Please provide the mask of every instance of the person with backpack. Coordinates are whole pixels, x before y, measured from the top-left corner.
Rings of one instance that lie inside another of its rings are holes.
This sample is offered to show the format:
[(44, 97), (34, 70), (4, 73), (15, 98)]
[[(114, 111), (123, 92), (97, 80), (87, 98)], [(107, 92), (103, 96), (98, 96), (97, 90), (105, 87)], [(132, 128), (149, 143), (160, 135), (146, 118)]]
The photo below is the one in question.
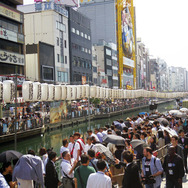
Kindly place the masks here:
[(150, 147), (146, 147), (145, 149), (144, 147), (143, 154), (144, 156), (142, 160), (142, 178), (144, 185), (145, 183), (145, 188), (160, 188), (162, 180), (161, 175), (163, 172), (162, 164), (161, 163), (160, 159), (159, 159), (152, 155), (152, 149)]
[(81, 154), (81, 166), (77, 167), (75, 170), (74, 174), (75, 188), (86, 188), (87, 182), (89, 175), (96, 172), (94, 168), (89, 166), (89, 157), (87, 155), (83, 154), (82, 156)]
[(98, 171), (97, 168), (97, 161), (98, 161), (95, 157), (95, 151), (93, 149), (89, 149), (87, 153), (90, 161), (89, 163), (89, 167), (90, 166), (94, 168), (96, 172)]
[(83, 139), (81, 137), (80, 139), (80, 134), (79, 132), (75, 132), (74, 135), (75, 145), (73, 147), (71, 154), (73, 156), (74, 160), (80, 161), (80, 157), (84, 151), (85, 144)]

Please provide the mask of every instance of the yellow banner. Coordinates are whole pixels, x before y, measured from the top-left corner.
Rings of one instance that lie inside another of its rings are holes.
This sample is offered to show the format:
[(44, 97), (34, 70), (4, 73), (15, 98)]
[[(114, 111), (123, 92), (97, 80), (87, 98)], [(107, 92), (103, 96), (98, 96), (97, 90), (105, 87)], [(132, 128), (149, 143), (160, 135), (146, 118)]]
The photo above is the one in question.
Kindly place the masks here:
[(15, 20), (19, 22), (23, 22), (21, 20), (21, 14), (12, 10), (1, 5), (0, 6), (0, 14), (11, 19)]

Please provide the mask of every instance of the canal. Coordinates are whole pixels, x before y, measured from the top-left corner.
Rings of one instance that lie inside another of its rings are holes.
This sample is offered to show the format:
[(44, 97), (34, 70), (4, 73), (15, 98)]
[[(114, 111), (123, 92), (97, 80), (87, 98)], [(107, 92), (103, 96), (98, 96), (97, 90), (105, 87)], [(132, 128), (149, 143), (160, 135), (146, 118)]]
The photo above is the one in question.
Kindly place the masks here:
[[(33, 149), (37, 154), (40, 148), (41, 147), (49, 148), (53, 147), (54, 151), (57, 152), (57, 153), (59, 157), (59, 151), (62, 144), (62, 139), (67, 138), (75, 132), (79, 132), (86, 137), (86, 133), (89, 128), (88, 126), (88, 122), (86, 123), (82, 123), (73, 127), (63, 128), (64, 129), (59, 129), (49, 132), (47, 132), (43, 135), (34, 136), (33, 138), (30, 138), (18, 141), (17, 148), (18, 151), (24, 154), (26, 154), (29, 149)], [(91, 129), (93, 129), (96, 127), (98, 128), (107, 124), (111, 124), (113, 120), (120, 119), (126, 119), (127, 117), (131, 117), (136, 115), (140, 112), (140, 110), (138, 111), (132, 112), (106, 119), (98, 120), (91, 121)], [(171, 103), (161, 104), (158, 107), (158, 111), (163, 113), (175, 108), (175, 102), (169, 102)], [(5, 144), (1, 144), (0, 151), (0, 153), (6, 150), (10, 150), (14, 149), (14, 143), (9, 143)], [(142, 109), (141, 111), (145, 112), (149, 112), (149, 108), (144, 108), (146, 109)]]

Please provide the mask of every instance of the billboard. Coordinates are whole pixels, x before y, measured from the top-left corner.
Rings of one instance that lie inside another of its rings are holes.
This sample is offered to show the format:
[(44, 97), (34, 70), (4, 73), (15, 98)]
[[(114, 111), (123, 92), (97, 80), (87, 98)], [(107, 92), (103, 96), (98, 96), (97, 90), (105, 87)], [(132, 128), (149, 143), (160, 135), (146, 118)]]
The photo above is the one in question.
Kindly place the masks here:
[(133, 29), (133, 25), (131, 16), (130, 11), (128, 6), (124, 8), (122, 12), (122, 39), (123, 51), (125, 56), (128, 55), (132, 55), (134, 48), (133, 50), (134, 46), (134, 40)]

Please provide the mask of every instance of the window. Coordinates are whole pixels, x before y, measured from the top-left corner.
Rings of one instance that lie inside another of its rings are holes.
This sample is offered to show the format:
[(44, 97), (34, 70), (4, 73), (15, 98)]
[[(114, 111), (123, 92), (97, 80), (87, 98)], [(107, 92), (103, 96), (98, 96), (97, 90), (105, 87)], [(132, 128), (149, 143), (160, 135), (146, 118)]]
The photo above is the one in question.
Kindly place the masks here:
[(65, 64), (67, 64), (67, 56), (65, 56)]
[(81, 37), (85, 37), (84, 36), (83, 32), (80, 33)]
[(91, 38), (88, 34), (88, 40), (91, 40)]
[(81, 62), (79, 57), (78, 59), (78, 65), (77, 63), (78, 67), (81, 67)]
[(57, 36), (57, 46), (59, 46), (59, 38)]
[(60, 56), (61, 55), (57, 54), (57, 62), (60, 62)]
[(88, 51), (88, 49), (86, 47), (85, 50), (86, 54)]
[(46, 80), (53, 80), (53, 68), (51, 67), (47, 67), (43, 66), (43, 79)]
[(64, 57), (65, 56), (61, 55), (61, 63), (65, 64), (64, 63)]
[(67, 43), (65, 39), (64, 42), (64, 47), (67, 48)]
[(80, 31), (79, 33), (79, 30), (76, 30), (76, 34), (79, 35)]
[(107, 69), (107, 74), (108, 76), (112, 76), (112, 70)]
[(89, 49), (88, 53), (91, 54), (91, 50)]
[(58, 71), (58, 81), (61, 82), (66, 82), (67, 84), (68, 80), (68, 73), (66, 72), (62, 72)]
[(110, 59), (106, 59), (106, 63), (108, 66), (112, 66), (112, 61)]
[(82, 47), (81, 46), (81, 51), (84, 52), (84, 48)]
[(87, 34), (85, 34), (85, 38), (87, 39)]
[(73, 57), (73, 65), (76, 66), (77, 66), (77, 61), (76, 57)]
[(75, 31), (76, 33), (75, 28), (73, 28), (71, 29), (72, 33), (75, 33)]
[(106, 49), (106, 55), (111, 56), (111, 50), (110, 49)]
[(97, 73), (97, 67), (93, 67), (93, 72)]

